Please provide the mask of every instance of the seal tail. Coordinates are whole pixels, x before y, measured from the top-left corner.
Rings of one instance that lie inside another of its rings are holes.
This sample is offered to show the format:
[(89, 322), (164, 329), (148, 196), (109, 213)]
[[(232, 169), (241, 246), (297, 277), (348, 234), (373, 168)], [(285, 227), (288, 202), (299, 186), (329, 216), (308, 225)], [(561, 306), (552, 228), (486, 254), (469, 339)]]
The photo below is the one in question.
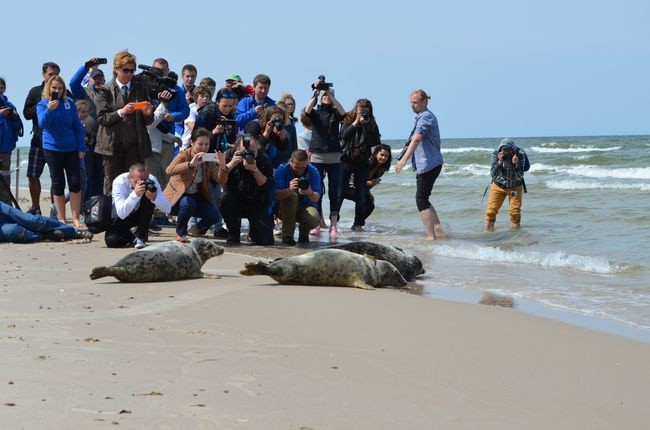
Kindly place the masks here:
[(245, 263), (245, 268), (239, 272), (240, 274), (245, 276), (266, 275), (270, 276), (274, 273), (269, 264), (265, 262), (260, 261), (254, 262)]
[(98, 279), (103, 277), (112, 276), (116, 278), (121, 281), (122, 275), (124, 275), (124, 268), (118, 267), (111, 267), (101, 266), (93, 269), (90, 275), (90, 279), (93, 280)]

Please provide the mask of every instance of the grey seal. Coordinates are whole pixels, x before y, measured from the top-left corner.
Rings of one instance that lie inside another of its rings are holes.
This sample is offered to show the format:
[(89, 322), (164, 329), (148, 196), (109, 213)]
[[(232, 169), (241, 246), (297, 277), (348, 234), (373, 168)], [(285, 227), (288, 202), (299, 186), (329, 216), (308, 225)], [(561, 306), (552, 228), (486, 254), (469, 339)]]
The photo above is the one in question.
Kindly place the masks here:
[(212, 257), (223, 254), (224, 248), (206, 239), (199, 238), (191, 240), (188, 244), (175, 241), (162, 242), (137, 251), (132, 252), (117, 261), (114, 265), (97, 267), (93, 269), (89, 279), (93, 280), (107, 276), (112, 276), (123, 282), (151, 282), (170, 281), (208, 277), (214, 278), (219, 276), (204, 274), (201, 270), (204, 263)]
[(341, 249), (363, 255), (368, 255), (380, 260), (384, 260), (393, 264), (400, 272), (405, 279), (413, 282), (417, 276), (425, 273), (421, 260), (417, 257), (406, 253), (401, 249), (397, 247), (370, 242), (358, 241), (328, 247), (327, 249)]
[(368, 289), (385, 286), (405, 287), (407, 282), (396, 268), (391, 263), (339, 249), (323, 249), (300, 255), (277, 259), (271, 262), (253, 262), (245, 264), (245, 269), (239, 272), (244, 276), (267, 275), (279, 283), (294, 285), (341, 286)]

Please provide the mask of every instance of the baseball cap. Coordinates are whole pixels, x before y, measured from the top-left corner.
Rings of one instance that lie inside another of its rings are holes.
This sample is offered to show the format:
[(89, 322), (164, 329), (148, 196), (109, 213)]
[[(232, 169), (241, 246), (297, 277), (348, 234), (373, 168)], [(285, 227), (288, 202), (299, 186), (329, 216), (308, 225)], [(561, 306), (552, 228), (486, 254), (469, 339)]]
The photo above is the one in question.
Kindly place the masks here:
[(95, 78), (100, 77), (104, 78), (104, 74), (102, 70), (100, 69), (95, 69), (90, 73), (90, 77), (94, 79)]
[(232, 74), (225, 80), (227, 81), (231, 80), (233, 81), (242, 82), (242, 81), (241, 77), (237, 74)]

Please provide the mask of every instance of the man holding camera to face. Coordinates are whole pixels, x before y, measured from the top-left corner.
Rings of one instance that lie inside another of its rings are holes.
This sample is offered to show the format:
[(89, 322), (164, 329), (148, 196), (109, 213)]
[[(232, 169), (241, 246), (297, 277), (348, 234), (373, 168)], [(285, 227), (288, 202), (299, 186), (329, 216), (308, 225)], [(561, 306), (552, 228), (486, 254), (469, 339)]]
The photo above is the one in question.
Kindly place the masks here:
[(530, 164), (527, 156), (523, 149), (517, 147), (512, 139), (504, 138), (498, 148), (492, 153), (490, 173), (492, 178), (485, 217), (485, 231), (493, 231), (497, 214), (507, 196), (509, 200), (509, 211), (512, 229), (520, 229), (521, 211), (523, 194), (526, 190), (524, 179), (524, 172), (530, 169)]
[(304, 150), (297, 150), (292, 153), (289, 161), (279, 166), (275, 172), (274, 196), (279, 208), (279, 215), (282, 221), (282, 244), (287, 245), (295, 245), (294, 234), (296, 221), (299, 225), (299, 236), (298, 243), (305, 244), (309, 243), (309, 232), (319, 224), (320, 218), (317, 208), (317, 204), (321, 194), (320, 176), (317, 169), (308, 162), (308, 153)]
[[(169, 213), (171, 209), (171, 204), (162, 192), (158, 179), (147, 171), (143, 163), (136, 163), (131, 165), (128, 171), (116, 177), (112, 184), (112, 196), (113, 200), (112, 217), (112, 222), (105, 235), (106, 246), (110, 248), (116, 248), (134, 245), (137, 250), (147, 246), (149, 225), (155, 206), (164, 213)], [(136, 227), (135, 237), (131, 232), (131, 227)]]
[[(228, 173), (227, 180), (219, 200), (219, 209), (225, 221), (229, 233), (227, 243), (240, 244), (241, 218), (247, 218), (249, 222), (249, 239), (257, 245), (269, 246), (274, 244), (273, 231), (273, 221), (270, 210), (270, 193), (273, 183), (273, 169), (269, 158), (264, 151), (260, 149), (257, 141), (258, 137), (248, 134), (244, 134), (239, 137), (237, 145), (226, 153), (226, 169)], [(251, 131), (252, 127), (247, 127), (246, 131)]]

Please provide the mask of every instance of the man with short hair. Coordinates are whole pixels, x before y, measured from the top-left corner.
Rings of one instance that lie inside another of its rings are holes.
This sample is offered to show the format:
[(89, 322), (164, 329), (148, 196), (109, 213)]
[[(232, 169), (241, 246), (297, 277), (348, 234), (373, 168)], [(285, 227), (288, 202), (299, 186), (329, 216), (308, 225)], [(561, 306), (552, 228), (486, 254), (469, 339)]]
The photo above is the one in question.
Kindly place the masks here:
[(268, 97), (268, 95), (271, 83), (271, 79), (266, 74), (259, 74), (255, 76), (253, 83), (254, 87), (254, 94), (240, 100), (237, 106), (236, 118), (238, 129), (243, 130), (249, 122), (255, 119), (258, 119), (260, 112), (267, 106), (275, 106), (275, 101)]
[(411, 94), (409, 99), (413, 112), (416, 113), (415, 124), (405, 151), (395, 168), (396, 173), (401, 173), (407, 161), (412, 158), (411, 162), (416, 175), (416, 204), (427, 235), (427, 239), (432, 240), (446, 238), (447, 236), (443, 229), (436, 211), (429, 201), (433, 186), (443, 167), (443, 160), (440, 147), (441, 143), (437, 118), (428, 108), (429, 97), (424, 90), (415, 90)]
[(317, 203), (321, 193), (321, 187), (320, 176), (317, 169), (308, 162), (308, 153), (304, 150), (295, 150), (287, 163), (280, 165), (276, 170), (274, 176), (275, 181), (273, 190), (273, 194), (279, 209), (279, 216), (282, 221), (282, 243), (286, 245), (295, 245), (294, 234), (296, 221), (299, 223), (299, 236), (298, 243), (304, 244), (309, 243), (309, 232), (319, 224), (320, 218), (317, 208)]
[[(168, 111), (163, 120), (157, 127), (163, 133), (173, 133), (182, 138), (184, 127), (184, 120), (188, 117), (190, 112), (189, 105), (187, 101), (184, 87), (177, 84), (174, 88), (177, 96), (170, 100), (167, 107)], [(159, 57), (152, 63), (152, 67), (158, 68), (164, 77), (170, 77), (170, 72), (169, 65), (166, 59)], [(163, 147), (161, 154), (161, 158), (165, 167), (169, 165), (173, 159), (174, 151), (173, 145), (168, 145)]]
[(219, 209), (225, 221), (229, 233), (227, 244), (240, 244), (241, 219), (246, 217), (249, 221), (249, 239), (257, 245), (269, 246), (274, 244), (273, 233), (273, 221), (270, 211), (270, 192), (274, 180), (271, 161), (264, 151), (259, 148), (256, 138), (247, 134), (239, 137), (238, 145), (227, 152), (226, 157), (228, 177), (219, 201)]
[(183, 66), (181, 75), (182, 83), (182, 89), (184, 93), (186, 101), (188, 105), (195, 102), (193, 98), (193, 92), (196, 87), (195, 83), (197, 76), (197, 70), (195, 66), (191, 64), (187, 64)]
[[(120, 174), (113, 182), (112, 187), (113, 206), (112, 211), (112, 222), (105, 234), (105, 242), (107, 247), (116, 248), (134, 245), (137, 250), (147, 246), (149, 224), (155, 207), (168, 214), (171, 210), (171, 204), (164, 195), (159, 182), (156, 177), (148, 173), (143, 163), (136, 163), (129, 167), (128, 172)], [(136, 227), (135, 237), (131, 232), (132, 227)]]
[[(47, 62), (42, 65), (42, 72), (43, 82), (39, 85), (31, 88), (26, 98), (23, 112), (23, 116), (28, 120), (32, 120), (32, 138), (30, 144), (30, 149), (28, 159), (27, 175), (30, 195), (32, 201), (31, 208), (26, 212), (37, 215), (41, 215), (40, 204), (41, 186), (40, 177), (44, 171), (45, 161), (44, 151), (42, 145), (42, 131), (38, 124), (38, 120), (36, 106), (42, 98), (42, 94), (45, 82), (53, 76), (58, 76), (60, 72), (59, 66), (53, 62)], [(69, 90), (67, 96), (71, 96)]]

